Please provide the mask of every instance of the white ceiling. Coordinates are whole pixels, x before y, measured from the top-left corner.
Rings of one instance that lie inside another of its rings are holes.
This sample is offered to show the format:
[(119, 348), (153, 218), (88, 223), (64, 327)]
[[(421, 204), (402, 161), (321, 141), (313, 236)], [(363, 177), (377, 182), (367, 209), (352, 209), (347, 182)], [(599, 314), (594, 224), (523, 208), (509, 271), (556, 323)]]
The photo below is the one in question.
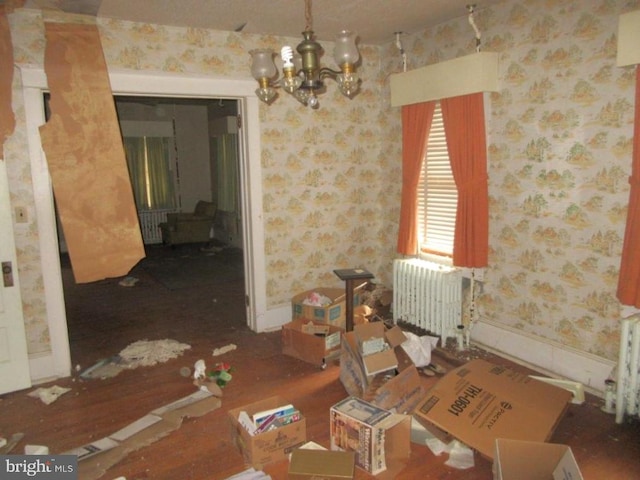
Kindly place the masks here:
[[(25, 0), (25, 8), (50, 8), (63, 11), (138, 22), (231, 31), (238, 30), (248, 33), (299, 37), (306, 25), (305, 10), (305, 0)], [(414, 33), (443, 22), (469, 15), (468, 4), (473, 4), (475, 13), (502, 0), (484, 0), (475, 4), (467, 0), (316, 0), (312, 5), (312, 26), (318, 40), (333, 40), (338, 32), (345, 29), (357, 33), (360, 43), (378, 45), (393, 41), (395, 32)]]

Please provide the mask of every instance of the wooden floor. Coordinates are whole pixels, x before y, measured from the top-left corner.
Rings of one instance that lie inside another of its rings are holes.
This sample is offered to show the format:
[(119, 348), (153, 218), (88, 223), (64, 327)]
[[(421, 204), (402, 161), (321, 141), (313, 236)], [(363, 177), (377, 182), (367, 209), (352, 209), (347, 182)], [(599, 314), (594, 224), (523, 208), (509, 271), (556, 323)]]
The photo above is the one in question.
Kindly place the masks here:
[[(22, 453), (26, 444), (48, 446), (51, 453), (60, 453), (111, 434), (154, 409), (193, 392), (195, 388), (190, 379), (181, 375), (180, 370), (203, 358), (210, 368), (218, 361), (226, 361), (234, 367), (233, 380), (223, 389), (222, 407), (199, 418), (185, 420), (180, 428), (152, 444), (133, 452), (109, 470), (102, 478), (112, 480), (121, 476), (129, 480), (203, 480), (222, 479), (244, 470), (243, 460), (231, 438), (226, 411), (274, 394), (281, 395), (300, 408), (307, 420), (307, 438), (328, 447), (329, 436), (328, 407), (345, 397), (346, 393), (339, 379), (339, 366), (333, 364), (324, 369), (282, 355), (279, 333), (255, 334), (245, 326), (243, 281), (239, 279), (192, 285), (170, 290), (139, 265), (130, 274), (139, 280), (133, 287), (120, 286), (117, 279), (75, 286), (69, 266), (62, 264), (72, 360), (75, 369), (73, 376), (43, 385), (68, 387), (72, 390), (49, 405), (26, 395), (32, 389), (1, 396), (0, 435), (8, 437), (17, 432), (26, 434), (13, 453)], [(586, 403), (571, 406), (559, 424), (552, 441), (571, 445), (585, 479), (640, 479), (640, 427), (634, 420), (616, 426), (613, 416), (601, 412), (602, 401), (589, 395)], [(181, 357), (156, 366), (127, 370), (112, 378), (85, 380), (78, 375), (101, 359), (116, 355), (130, 343), (145, 340), (173, 339), (192, 346)], [(410, 460), (398, 479), (440, 479), (491, 480), (491, 462), (475, 454), (475, 467), (462, 471), (445, 466), (446, 456), (435, 457), (426, 447), (413, 444)], [(196, 254), (193, 248), (150, 249), (149, 258), (165, 254), (176, 257)], [(287, 479), (287, 461), (266, 466), (264, 470), (276, 480)], [(466, 359), (449, 357), (443, 354), (435, 357), (444, 366), (454, 366)], [(235, 343), (237, 349), (217, 358), (212, 356), (213, 349)], [(481, 355), (497, 362), (507, 362), (474, 349), (468, 357)], [(356, 479), (374, 478), (356, 468)], [(437, 380), (424, 377), (424, 382), (430, 386)]]

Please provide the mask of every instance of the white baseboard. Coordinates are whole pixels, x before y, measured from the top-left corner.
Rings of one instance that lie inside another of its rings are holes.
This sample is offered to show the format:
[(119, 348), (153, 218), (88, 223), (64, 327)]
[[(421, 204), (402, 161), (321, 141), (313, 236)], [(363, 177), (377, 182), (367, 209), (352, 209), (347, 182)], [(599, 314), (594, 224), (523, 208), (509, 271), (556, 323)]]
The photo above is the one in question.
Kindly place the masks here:
[(507, 357), (516, 362), (530, 367), (540, 372), (555, 378), (571, 380), (582, 383), (586, 390), (602, 397), (605, 379), (610, 378), (616, 362), (591, 354), (574, 349), (504, 326), (484, 321), (478, 321), (471, 330), (471, 340), (478, 345)]
[(36, 385), (57, 379), (70, 376), (70, 371), (66, 369), (62, 370), (58, 369), (56, 360), (54, 356), (51, 352), (46, 353), (30, 355), (29, 360), (30, 376), (32, 384)]
[(267, 310), (260, 320), (259, 327), (259, 332), (265, 332), (279, 330), (284, 324), (289, 323), (292, 319), (292, 308), (290, 303)]

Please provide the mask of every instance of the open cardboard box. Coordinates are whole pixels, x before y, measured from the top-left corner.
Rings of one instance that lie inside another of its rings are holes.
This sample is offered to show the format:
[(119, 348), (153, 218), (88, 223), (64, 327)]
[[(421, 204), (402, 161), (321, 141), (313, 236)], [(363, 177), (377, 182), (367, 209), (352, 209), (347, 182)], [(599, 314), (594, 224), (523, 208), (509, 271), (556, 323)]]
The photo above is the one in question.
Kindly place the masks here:
[(566, 445), (505, 439), (496, 439), (493, 469), (493, 480), (538, 480), (542, 479), (565, 480), (582, 480), (583, 478), (570, 447)]
[(340, 353), (341, 334), (342, 329), (336, 326), (301, 318), (298, 318), (282, 326), (282, 353), (313, 364), (324, 367), (328, 359), (338, 357)]
[(405, 414), (411, 413), (418, 404), (424, 397), (426, 390), (415, 366), (400, 344), (407, 339), (400, 328), (396, 326), (386, 331), (382, 322), (373, 322), (367, 325), (375, 325), (378, 334), (382, 334), (392, 347), (392, 359), (380, 358), (381, 362), (388, 361), (386, 365), (391, 370), (385, 370), (385, 366), (382, 367), (382, 372), (374, 375), (368, 375), (365, 367), (364, 358), (360, 353), (356, 331), (362, 326), (354, 325), (354, 331), (343, 334), (340, 358), (340, 379), (347, 392), (351, 395), (364, 399), (382, 408)]
[[(292, 318), (303, 318), (333, 325), (345, 329), (346, 327), (346, 294), (344, 288), (331, 288), (320, 287), (306, 291), (296, 295), (292, 299)], [(312, 293), (317, 293), (325, 296), (331, 300), (330, 304), (326, 306), (320, 306), (308, 305), (304, 303), (305, 299)], [(367, 282), (362, 285), (355, 288), (353, 301), (354, 307), (360, 305), (361, 301), (361, 294)]]
[(330, 410), (330, 432), (331, 450), (356, 452), (355, 461), (356, 465), (374, 475), (385, 472), (395, 478), (395, 474), (401, 470), (409, 459), (411, 451), (410, 439), (411, 427), (411, 416), (393, 413), (356, 397), (349, 397), (332, 406)]
[(228, 410), (228, 416), (231, 426), (232, 436), (246, 463), (259, 470), (268, 463), (285, 459), (293, 450), (306, 442), (306, 420), (303, 415), (296, 421), (269, 431), (252, 435), (239, 421), (240, 412), (245, 411), (250, 418), (256, 413), (281, 407), (290, 403), (278, 396), (273, 396), (251, 404)]
[(493, 459), (495, 452), (495, 442), (497, 438), (542, 442), (550, 438), (571, 400), (571, 392), (553, 385), (542, 382), (503, 366), (477, 359), (449, 372), (431, 389), (414, 411), (415, 418), (435, 435), (450, 435), (489, 458)]

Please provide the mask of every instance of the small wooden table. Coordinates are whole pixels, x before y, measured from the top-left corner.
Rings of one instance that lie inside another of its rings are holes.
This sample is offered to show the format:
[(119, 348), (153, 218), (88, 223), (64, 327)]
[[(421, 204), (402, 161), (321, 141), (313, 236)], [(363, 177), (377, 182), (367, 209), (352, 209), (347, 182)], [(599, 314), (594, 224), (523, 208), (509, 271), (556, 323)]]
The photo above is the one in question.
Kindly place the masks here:
[(346, 305), (345, 317), (346, 321), (345, 331), (352, 331), (354, 322), (353, 316), (354, 298), (354, 292), (355, 288), (363, 283), (363, 280), (374, 278), (374, 275), (370, 272), (366, 270), (358, 268), (353, 269), (338, 269), (333, 271), (340, 279), (345, 281)]

